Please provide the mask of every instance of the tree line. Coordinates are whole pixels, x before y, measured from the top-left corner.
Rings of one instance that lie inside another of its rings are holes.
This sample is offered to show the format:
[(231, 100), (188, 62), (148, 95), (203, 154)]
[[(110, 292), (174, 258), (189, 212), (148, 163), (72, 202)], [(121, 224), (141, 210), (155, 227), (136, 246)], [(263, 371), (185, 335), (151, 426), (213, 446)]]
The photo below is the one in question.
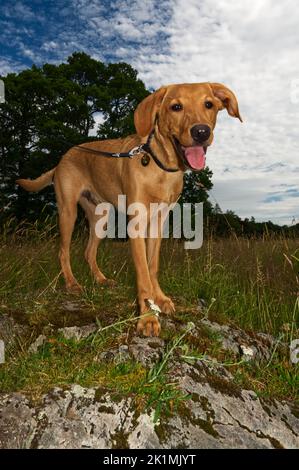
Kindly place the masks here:
[[(54, 192), (52, 188), (45, 188), (40, 194), (30, 194), (15, 185), (16, 178), (36, 177), (55, 166), (63, 155), (71, 146), (96, 139), (118, 138), (135, 133), (133, 114), (137, 104), (150, 93), (139, 78), (135, 69), (125, 62), (105, 64), (81, 52), (75, 52), (62, 64), (45, 64), (40, 67), (35, 66), (17, 73), (13, 73), (1, 78), (5, 85), (5, 103), (0, 104), (0, 225), (13, 218), (16, 223), (25, 220), (32, 221), (45, 218), (56, 211)], [(181, 202), (203, 202), (206, 226), (217, 235), (224, 236), (229, 235), (232, 230), (243, 235), (261, 234), (264, 230), (263, 225), (246, 219), (243, 221), (232, 213), (224, 214), (208, 200), (208, 192), (212, 187), (212, 171), (207, 168), (198, 174), (189, 173), (185, 175), (185, 183)], [(102, 121), (97, 128), (96, 137), (89, 135), (94, 128), (96, 113), (101, 113)], [(275, 232), (282, 228), (268, 222), (266, 229)], [(297, 223), (297, 236), (299, 231)]]

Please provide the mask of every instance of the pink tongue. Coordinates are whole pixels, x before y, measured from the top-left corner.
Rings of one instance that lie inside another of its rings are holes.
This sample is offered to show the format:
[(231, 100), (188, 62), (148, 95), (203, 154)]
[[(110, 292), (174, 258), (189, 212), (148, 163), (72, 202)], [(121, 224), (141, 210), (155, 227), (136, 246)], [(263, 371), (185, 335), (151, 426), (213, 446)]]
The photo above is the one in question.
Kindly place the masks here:
[(205, 166), (205, 153), (203, 147), (199, 146), (194, 146), (192, 147), (187, 147), (185, 150), (185, 157), (192, 168), (198, 170), (202, 170)]

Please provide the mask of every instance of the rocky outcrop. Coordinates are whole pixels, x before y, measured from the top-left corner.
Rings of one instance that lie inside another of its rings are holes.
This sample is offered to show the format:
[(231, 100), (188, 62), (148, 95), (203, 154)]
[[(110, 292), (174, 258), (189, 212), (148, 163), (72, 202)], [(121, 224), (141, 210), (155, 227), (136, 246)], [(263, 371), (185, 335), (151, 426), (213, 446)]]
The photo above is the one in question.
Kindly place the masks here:
[(132, 396), (117, 396), (98, 388), (83, 388), (74, 384), (69, 390), (55, 389), (44, 396), (38, 405), (34, 405), (21, 393), (4, 394), (0, 395), (0, 448), (99, 448), (103, 449), (118, 448), (280, 448), (299, 448), (299, 410), (285, 402), (261, 399), (252, 391), (239, 389), (232, 381), (230, 374), (221, 366), (212, 369), (203, 362), (198, 361), (193, 365), (182, 363), (173, 365), (172, 375), (177, 382), (181, 390), (190, 396), (169, 416), (161, 416), (158, 422), (154, 422), (154, 410), (140, 411)]
[[(103, 388), (83, 388), (75, 383), (67, 390), (56, 388), (44, 395), (37, 403), (20, 393), (0, 394), (0, 448), (99, 448), (103, 449), (120, 448), (149, 448), (299, 448), (299, 407), (293, 403), (262, 398), (252, 391), (238, 388), (229, 370), (212, 358), (203, 355), (201, 360), (193, 358), (190, 362), (178, 348), (169, 358), (166, 382), (175, 383), (183, 398), (169, 413), (161, 412), (157, 419), (155, 407), (143, 406), (133, 394), (122, 395), (110, 392)], [(221, 344), (222, 350), (228, 350), (238, 360), (269, 361), (274, 348), (283, 347), (269, 335), (257, 334), (248, 334), (238, 328), (220, 324), (204, 319), (188, 332), (194, 341), (202, 338), (204, 330)], [(162, 359), (169, 350), (161, 338), (142, 338), (134, 336), (127, 344), (120, 344), (100, 353), (94, 360), (118, 363), (135, 360), (145, 367), (150, 368)], [(20, 335), (28, 334), (27, 328), (15, 324), (7, 317), (2, 317), (2, 336), (13, 347)], [(98, 327), (94, 324), (81, 327), (69, 327), (57, 330), (67, 338), (79, 340), (92, 334)], [(47, 340), (47, 334), (53, 334), (52, 325), (28, 344), (29, 352), (36, 352)], [(174, 325), (174, 331), (184, 330), (184, 325)], [(171, 331), (171, 320), (167, 327)], [(10, 335), (11, 330), (16, 334)]]

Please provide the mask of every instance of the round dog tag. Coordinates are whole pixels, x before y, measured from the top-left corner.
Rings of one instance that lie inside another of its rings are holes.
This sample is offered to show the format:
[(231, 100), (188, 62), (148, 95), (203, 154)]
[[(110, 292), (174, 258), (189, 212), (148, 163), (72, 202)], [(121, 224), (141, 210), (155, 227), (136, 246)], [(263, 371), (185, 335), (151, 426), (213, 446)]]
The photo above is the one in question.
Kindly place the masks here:
[(147, 166), (149, 164), (150, 160), (150, 158), (148, 154), (144, 154), (141, 159), (141, 162), (143, 166)]

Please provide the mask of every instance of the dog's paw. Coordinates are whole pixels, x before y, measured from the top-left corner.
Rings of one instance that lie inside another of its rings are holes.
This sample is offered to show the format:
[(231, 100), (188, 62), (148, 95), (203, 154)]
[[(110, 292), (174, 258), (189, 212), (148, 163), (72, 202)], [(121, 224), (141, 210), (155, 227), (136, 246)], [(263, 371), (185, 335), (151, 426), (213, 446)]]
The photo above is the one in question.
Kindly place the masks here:
[(147, 337), (155, 336), (159, 336), (161, 330), (161, 326), (158, 317), (155, 315), (150, 315), (143, 318), (140, 318), (137, 324), (137, 333)]
[(110, 279), (104, 278), (106, 279), (100, 279), (102, 280), (98, 281), (100, 285), (106, 287), (113, 288), (117, 286), (117, 281), (113, 280), (115, 279)]
[(78, 295), (82, 293), (83, 292), (83, 288), (79, 283), (75, 282), (71, 283), (66, 284), (66, 288), (69, 293), (76, 294)]
[(175, 312), (175, 308), (174, 304), (170, 298), (165, 296), (165, 297), (158, 299), (160, 298), (156, 298), (155, 301), (155, 302), (159, 307), (162, 313), (170, 315), (174, 313)]

